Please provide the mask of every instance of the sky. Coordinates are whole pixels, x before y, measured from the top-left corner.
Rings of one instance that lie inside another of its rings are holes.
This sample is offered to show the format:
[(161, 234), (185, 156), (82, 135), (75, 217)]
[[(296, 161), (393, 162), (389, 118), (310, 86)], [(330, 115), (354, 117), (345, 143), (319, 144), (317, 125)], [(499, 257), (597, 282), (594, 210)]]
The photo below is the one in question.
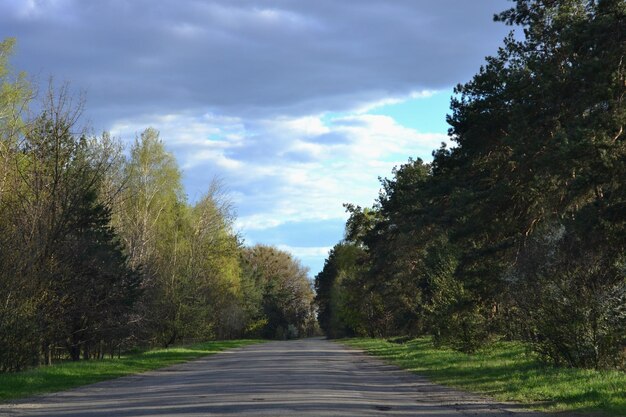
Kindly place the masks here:
[(168, 150), (175, 154), (183, 174), (185, 188), (191, 203), (207, 191), (213, 178), (220, 178), (237, 209), (236, 228), (247, 244), (271, 244), (288, 251), (310, 268), (311, 277), (321, 270), (329, 249), (343, 237), (346, 216), (343, 203), (371, 206), (379, 193), (379, 177), (390, 177), (392, 168), (412, 158), (431, 159), (431, 151), (448, 141), (445, 119), (454, 85), (469, 81), (484, 62), (485, 56), (494, 54), (510, 28), (492, 21), (493, 15), (512, 6), (507, 0), (265, 0), (0, 0), (0, 38), (17, 37), (17, 48), (11, 64), (39, 81), (53, 77), (86, 94), (85, 119), (95, 131), (107, 130), (128, 144), (147, 127), (156, 127)]

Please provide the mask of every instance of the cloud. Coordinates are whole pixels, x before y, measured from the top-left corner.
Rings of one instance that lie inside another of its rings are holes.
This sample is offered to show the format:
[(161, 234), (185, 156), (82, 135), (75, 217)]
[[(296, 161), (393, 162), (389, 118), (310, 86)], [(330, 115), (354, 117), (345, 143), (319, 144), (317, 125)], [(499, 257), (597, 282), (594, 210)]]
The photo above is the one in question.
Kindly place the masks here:
[[(260, 230), (272, 228), (283, 224), (315, 220), (346, 219), (342, 203), (350, 202), (369, 206), (376, 196), (379, 185), (377, 178), (382, 175), (389, 175), (392, 167), (405, 162), (408, 157), (417, 155), (427, 158), (431, 151), (448, 138), (444, 133), (423, 133), (400, 125), (390, 116), (356, 113), (333, 116), (322, 115), (293, 118), (280, 117), (271, 119), (247, 120), (206, 115), (196, 119), (188, 115), (152, 117), (154, 127), (160, 130), (161, 136), (176, 155), (185, 173), (187, 189), (192, 198), (202, 194), (202, 187), (210, 182), (208, 175), (220, 176), (240, 198), (238, 226), (243, 230)], [(114, 133), (123, 137), (135, 135), (147, 125), (124, 123), (115, 126)]]
[(309, 258), (325, 257), (329, 252), (332, 248), (332, 246), (314, 247), (296, 247), (285, 245), (278, 245), (279, 249), (287, 251), (291, 253), (296, 257)]
[(384, 97), (373, 102), (365, 103), (359, 107), (355, 108), (355, 112), (361, 114), (370, 112), (373, 110), (383, 107), (396, 104), (400, 104), (412, 99), (418, 99), (429, 98), (436, 94), (438, 90), (423, 90), (421, 91), (414, 91), (404, 96), (400, 97)]
[(31, 73), (47, 77), (50, 73), (61, 80), (69, 80), (89, 94), (88, 111), (97, 128), (108, 128), (114, 121), (157, 113), (168, 114), (190, 111), (248, 118), (296, 117), (331, 111), (365, 111), (394, 97), (405, 97), (416, 91), (438, 90), (467, 79), (475, 72), (486, 54), (493, 52), (507, 30), (504, 26), (491, 23), (492, 14), (509, 6), (505, 0), (416, 2), (412, 0), (385, 2), (366, 0), (351, 2), (324, 0), (294, 2), (285, 0), (216, 0), (209, 2), (198, 0), (123, 1), (105, 0), (88, 2), (76, 0), (13, 0), (0, 3), (0, 37), (17, 36), (19, 43), (15, 64)]
[(332, 246), (314, 247), (297, 247), (285, 245), (278, 245), (278, 249), (289, 252), (296, 258), (300, 260), (309, 270), (309, 277), (310, 279), (322, 269), (324, 263), (324, 259), (327, 257)]
[[(42, 79), (50, 75), (87, 92), (86, 114), (96, 130), (105, 129), (129, 142), (149, 125), (159, 129), (167, 147), (175, 154), (184, 172), (185, 187), (192, 202), (204, 193), (214, 177), (222, 178), (239, 210), (238, 226), (251, 240), (286, 245), (309, 260), (314, 270), (322, 265), (321, 252), (341, 238), (341, 225), (346, 216), (341, 203), (348, 202), (371, 205), (379, 187), (378, 176), (389, 176), (393, 166), (404, 163), (410, 155), (428, 158), (432, 150), (447, 140), (443, 121), (451, 86), (469, 79), (483, 62), (484, 56), (495, 52), (509, 28), (490, 22), (494, 13), (510, 7), (506, 0), (375, 1), (206, 0), (97, 0), (0, 0), (0, 37), (17, 36), (19, 45), (12, 65)], [(425, 123), (424, 118), (442, 120), (438, 123)]]

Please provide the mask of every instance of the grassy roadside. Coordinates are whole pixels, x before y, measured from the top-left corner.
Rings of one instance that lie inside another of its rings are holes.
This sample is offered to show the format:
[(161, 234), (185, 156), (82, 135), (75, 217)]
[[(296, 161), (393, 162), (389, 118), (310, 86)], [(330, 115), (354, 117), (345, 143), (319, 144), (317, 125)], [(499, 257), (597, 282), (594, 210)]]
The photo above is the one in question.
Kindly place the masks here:
[(122, 376), (147, 371), (216, 353), (223, 350), (262, 342), (258, 340), (230, 340), (228, 341), (214, 341), (195, 344), (191, 346), (152, 350), (140, 353), (123, 356), (119, 359), (110, 359), (61, 363), (47, 367), (41, 367), (21, 372), (8, 374), (0, 374), (0, 402), (29, 396), (44, 393), (54, 392)]
[(596, 415), (626, 416), (626, 373), (617, 371), (600, 371), (577, 369), (557, 368), (544, 365), (527, 352), (523, 344), (510, 342), (499, 342), (473, 355), (468, 355), (451, 350), (434, 348), (430, 338), (419, 338), (404, 344), (391, 343), (383, 339), (347, 339), (339, 341), (349, 346), (361, 349), (372, 355), (378, 356), (395, 365), (428, 377), (435, 382), (485, 394), (502, 401), (517, 401), (533, 409), (556, 412), (565, 411)]

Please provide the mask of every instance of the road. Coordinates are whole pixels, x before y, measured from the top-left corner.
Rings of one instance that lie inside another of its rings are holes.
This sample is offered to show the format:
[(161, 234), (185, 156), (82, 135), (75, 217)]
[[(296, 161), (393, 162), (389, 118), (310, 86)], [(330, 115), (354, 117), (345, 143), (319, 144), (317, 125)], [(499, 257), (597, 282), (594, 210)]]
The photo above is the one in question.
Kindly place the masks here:
[(159, 370), (99, 383), (59, 393), (35, 397), (10, 404), (0, 405), (0, 416), (129, 417), (173, 416), (180, 417), (203, 416), (403, 416), (444, 417), (477, 416), (500, 417), (536, 417), (544, 414), (526, 412), (511, 405), (497, 404), (476, 396), (433, 384), (421, 377), (411, 374), (338, 344), (320, 339), (272, 342), (240, 348)]

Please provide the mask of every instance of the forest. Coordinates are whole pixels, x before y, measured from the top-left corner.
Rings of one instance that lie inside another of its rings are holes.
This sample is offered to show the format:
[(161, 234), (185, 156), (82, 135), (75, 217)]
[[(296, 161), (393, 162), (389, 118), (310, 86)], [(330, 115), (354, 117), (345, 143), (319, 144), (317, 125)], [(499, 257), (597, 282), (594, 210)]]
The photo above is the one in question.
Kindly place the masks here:
[(268, 245), (247, 246), (234, 227), (235, 209), (223, 182), (207, 181), (204, 196), (191, 202), (184, 192), (181, 169), (156, 129), (148, 127), (131, 140), (93, 131), (83, 120), (84, 101), (67, 85), (37, 83), (10, 65), (16, 39), (0, 40), (0, 372), (12, 372), (60, 361), (97, 359), (133, 350), (207, 340), (252, 337), (287, 339), (315, 334), (318, 325), (329, 338), (364, 336), (402, 339), (429, 335), (436, 345), (471, 353), (497, 340), (521, 341), (547, 363), (582, 368), (626, 370), (626, 107), (626, 2), (622, 0), (515, 0), (514, 6), (493, 18), (514, 29), (471, 80), (455, 88), (447, 121), (452, 144), (433, 150), (431, 162), (412, 157), (381, 181), (381, 189), (371, 208), (345, 203), (348, 214), (344, 238), (332, 248), (312, 287), (305, 267), (289, 253)]
[(247, 247), (233, 228), (234, 209), (223, 184), (216, 180), (206, 184), (206, 193), (194, 203), (188, 201), (181, 181), (182, 173), (173, 154), (166, 149), (156, 130), (148, 127), (129, 145), (105, 132), (98, 135), (81, 123), (84, 104), (66, 85), (42, 87), (31, 82), (27, 75), (13, 70), (9, 61), (16, 39), (6, 39), (0, 43), (0, 372), (9, 372), (61, 360), (85, 360), (117, 355), (135, 348), (164, 347), (194, 341), (243, 337), (292, 338), (309, 334), (315, 330), (312, 287), (307, 277), (308, 270), (288, 253), (266, 245)]
[(469, 82), (456, 86), (448, 118), (451, 146), (434, 150), (432, 163), (413, 158), (393, 170), (391, 178), (381, 180), (381, 192), (371, 208), (345, 204), (349, 215), (343, 240), (335, 245), (315, 281), (320, 326), (331, 337), (364, 336), (379, 337), (431, 335), (435, 343), (471, 353), (497, 339), (523, 341), (546, 362), (571, 367), (626, 369), (626, 145), (624, 132), (626, 80), (626, 3), (622, 0), (518, 1), (512, 8), (496, 15), (495, 20), (522, 30), (524, 37), (512, 33)]

